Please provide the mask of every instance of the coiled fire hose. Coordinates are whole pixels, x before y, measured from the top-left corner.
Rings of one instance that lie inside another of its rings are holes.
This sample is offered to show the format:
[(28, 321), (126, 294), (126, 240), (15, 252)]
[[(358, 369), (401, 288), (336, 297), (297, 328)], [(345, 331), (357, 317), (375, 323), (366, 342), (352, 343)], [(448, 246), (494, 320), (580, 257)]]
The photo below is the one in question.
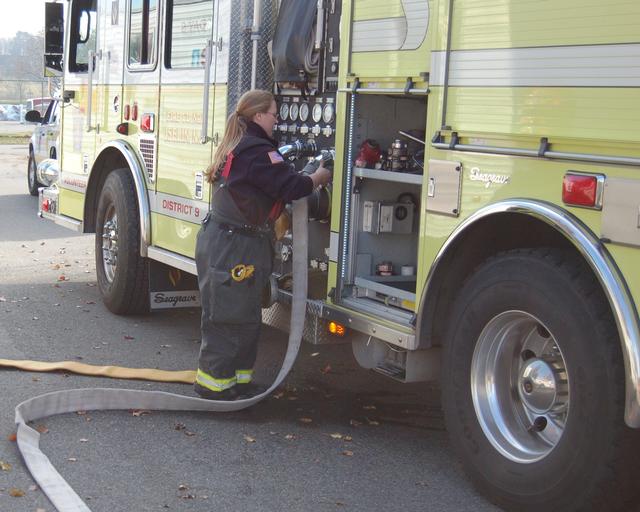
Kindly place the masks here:
[[(263, 393), (252, 398), (230, 402), (208, 400), (165, 392), (124, 389), (91, 388), (59, 391), (43, 394), (20, 403), (15, 410), (15, 419), (17, 426), (17, 443), (24, 460), (35, 481), (59, 512), (90, 512), (89, 508), (58, 472), (38, 446), (40, 434), (26, 423), (53, 415), (84, 410), (114, 410), (143, 409), (147, 410), (229, 412), (247, 408), (261, 401), (280, 385), (291, 369), (298, 354), (302, 339), (306, 308), (307, 284), (307, 231), (308, 207), (306, 198), (293, 203), (293, 292), (288, 346), (282, 367), (272, 385)], [(135, 377), (135, 369), (121, 369), (133, 371)]]

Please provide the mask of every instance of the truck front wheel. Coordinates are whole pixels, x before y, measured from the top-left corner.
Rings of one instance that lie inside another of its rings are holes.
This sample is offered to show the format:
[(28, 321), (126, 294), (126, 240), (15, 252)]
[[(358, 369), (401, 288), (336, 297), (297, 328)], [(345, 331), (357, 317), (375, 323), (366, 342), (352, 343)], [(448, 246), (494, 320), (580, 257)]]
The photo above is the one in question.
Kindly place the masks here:
[(109, 174), (100, 193), (96, 215), (96, 226), (95, 249), (97, 282), (105, 304), (110, 311), (117, 314), (133, 314), (147, 312), (149, 307), (148, 296), (148, 273), (146, 261), (140, 255), (140, 226), (137, 200), (134, 192), (135, 185), (128, 169), (116, 169)]
[(34, 155), (32, 149), (29, 152), (28, 166), (27, 173), (28, 185), (29, 194), (36, 197), (39, 193), (38, 187), (44, 186), (37, 180), (37, 167)]
[(587, 266), (574, 254), (554, 249), (531, 249), (506, 252), (485, 262), (465, 283), (452, 313), (443, 354), (443, 405), (447, 427), (453, 445), (470, 477), (482, 493), (507, 510), (522, 512), (612, 511), (625, 509), (637, 494), (638, 434), (624, 425), (624, 369), (619, 338), (605, 297)]

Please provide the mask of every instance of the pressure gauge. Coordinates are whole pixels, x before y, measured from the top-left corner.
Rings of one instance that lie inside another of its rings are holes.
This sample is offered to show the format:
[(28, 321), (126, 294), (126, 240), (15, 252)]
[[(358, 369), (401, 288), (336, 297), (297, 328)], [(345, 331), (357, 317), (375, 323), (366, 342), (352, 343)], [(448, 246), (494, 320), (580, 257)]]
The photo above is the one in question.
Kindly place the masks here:
[(297, 103), (292, 103), (289, 110), (289, 116), (291, 121), (295, 121), (298, 117), (299, 109), (299, 107)]
[(316, 103), (313, 107), (312, 112), (312, 118), (315, 123), (319, 123), (322, 118), (322, 106), (320, 103)]
[(288, 117), (289, 111), (289, 105), (286, 103), (282, 103), (280, 106), (279, 112), (279, 116), (281, 120), (286, 121)]
[(299, 120), (302, 122), (306, 122), (308, 118), (309, 114), (309, 107), (307, 103), (303, 103), (300, 105), (299, 112)]
[(326, 104), (323, 109), (322, 116), (322, 118), (325, 123), (329, 123), (333, 120), (334, 114), (334, 106), (331, 104)]

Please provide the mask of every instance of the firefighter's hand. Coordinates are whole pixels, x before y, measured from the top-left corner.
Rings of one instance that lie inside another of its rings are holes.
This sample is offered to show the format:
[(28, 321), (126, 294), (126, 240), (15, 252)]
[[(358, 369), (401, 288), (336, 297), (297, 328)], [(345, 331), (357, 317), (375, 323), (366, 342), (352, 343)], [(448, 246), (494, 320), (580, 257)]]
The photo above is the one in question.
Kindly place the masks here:
[(332, 172), (321, 164), (316, 171), (310, 176), (313, 181), (314, 188), (320, 187), (318, 186), (326, 185), (332, 181)]

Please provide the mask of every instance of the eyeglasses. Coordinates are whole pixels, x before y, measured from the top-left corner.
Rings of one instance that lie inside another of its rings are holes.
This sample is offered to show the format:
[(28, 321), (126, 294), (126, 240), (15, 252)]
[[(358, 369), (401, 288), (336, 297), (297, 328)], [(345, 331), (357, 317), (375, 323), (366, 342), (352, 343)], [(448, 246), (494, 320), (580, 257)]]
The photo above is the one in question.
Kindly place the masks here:
[(269, 114), (277, 121), (278, 119), (278, 115), (277, 111), (276, 113), (269, 111), (268, 111), (264, 113)]

